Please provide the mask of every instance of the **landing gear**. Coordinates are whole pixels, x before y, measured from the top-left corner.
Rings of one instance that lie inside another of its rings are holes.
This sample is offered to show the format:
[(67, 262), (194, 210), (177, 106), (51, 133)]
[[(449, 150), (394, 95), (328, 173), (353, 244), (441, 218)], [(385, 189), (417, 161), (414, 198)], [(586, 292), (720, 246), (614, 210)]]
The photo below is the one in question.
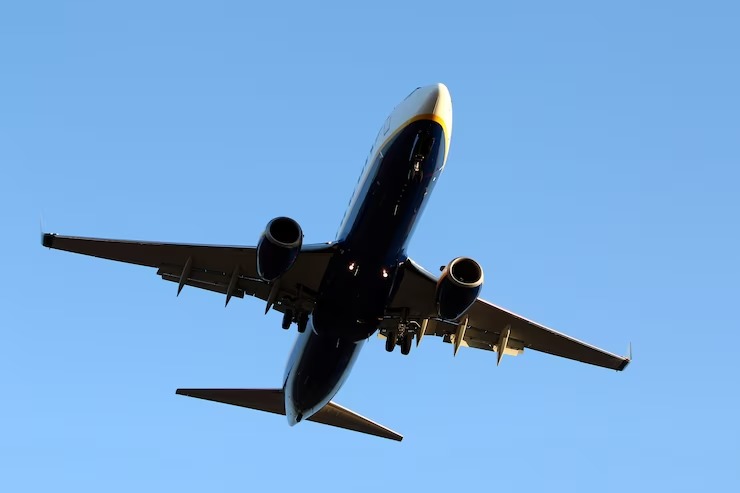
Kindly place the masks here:
[(286, 309), (283, 315), (282, 324), (282, 328), (286, 330), (290, 329), (291, 324), (294, 322), (297, 324), (297, 329), (299, 333), (303, 333), (307, 326), (309, 317), (309, 313), (301, 311), (297, 313), (291, 309)]
[(385, 346), (387, 352), (392, 352), (395, 348), (397, 341), (397, 332), (395, 331), (388, 331), (386, 335), (386, 339)]
[(285, 310), (282, 321), (282, 328), (285, 330), (291, 329), (290, 328), (294, 318), (294, 312), (291, 310)]
[(421, 182), (423, 177), (423, 172), (421, 169), (421, 165), (423, 160), (423, 156), (420, 159), (413, 162), (411, 167), (408, 173), (407, 179), (410, 181)]
[(416, 136), (410, 156), (409, 162), (411, 165), (408, 175), (408, 181), (421, 182), (423, 178), (424, 174), (422, 165), (428, 156), (430, 155), (435, 142), (435, 138), (425, 131), (420, 131)]
[(391, 352), (394, 350), (396, 345), (400, 345), (402, 355), (409, 355), (413, 341), (415, 336), (421, 328), (420, 324), (415, 321), (406, 321), (405, 314), (399, 323), (397, 328), (393, 330), (387, 330), (385, 343), (386, 351)]
[(402, 338), (401, 345), (401, 353), (404, 355), (408, 355), (410, 352), (412, 346), (412, 342), (414, 338), (414, 334), (410, 331), (406, 331)]
[(309, 315), (305, 312), (300, 312), (297, 317), (297, 328), (299, 333), (301, 333), (305, 332), (308, 322)]

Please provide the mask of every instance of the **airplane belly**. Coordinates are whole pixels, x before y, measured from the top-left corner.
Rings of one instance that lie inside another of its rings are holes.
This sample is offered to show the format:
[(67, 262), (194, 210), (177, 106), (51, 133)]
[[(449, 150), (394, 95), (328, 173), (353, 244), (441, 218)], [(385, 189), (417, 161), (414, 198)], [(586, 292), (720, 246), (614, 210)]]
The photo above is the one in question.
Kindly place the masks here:
[(440, 124), (431, 120), (419, 120), (408, 125), (378, 152), (372, 165), (373, 172), (368, 174), (362, 187), (358, 192), (359, 197), (349, 215), (339, 239), (351, 249), (364, 254), (381, 256), (388, 260), (397, 258), (405, 248), (444, 163), (445, 150), (444, 131)]
[(313, 330), (312, 321), (308, 331), (300, 335), (292, 354), (284, 386), (286, 414), (291, 425), (308, 418), (323, 407), (332, 399), (346, 379), (364, 344), (365, 340), (354, 341), (336, 336), (318, 334)]
[(398, 267), (405, 259), (405, 248), (443, 164), (445, 144), (443, 127), (435, 120), (418, 120), (407, 125), (380, 150), (372, 167), (372, 172), (368, 174), (346, 224), (348, 228), (339, 242), (341, 246), (326, 270), (313, 313), (314, 326), (317, 333), (359, 340), (369, 337), (377, 328), (383, 317), (392, 292)]

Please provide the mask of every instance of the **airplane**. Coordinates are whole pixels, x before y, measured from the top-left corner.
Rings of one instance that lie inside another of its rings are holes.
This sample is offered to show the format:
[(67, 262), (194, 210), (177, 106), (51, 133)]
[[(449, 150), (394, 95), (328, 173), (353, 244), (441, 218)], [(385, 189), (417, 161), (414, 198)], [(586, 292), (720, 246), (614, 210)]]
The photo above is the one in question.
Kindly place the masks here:
[(479, 298), (484, 279), (483, 268), (472, 258), (458, 257), (449, 262), (437, 278), (407, 256), (407, 245), (447, 161), (452, 129), (452, 104), (448, 88), (440, 83), (414, 89), (389, 115), (378, 132), (334, 242), (304, 245), (302, 228), (293, 218), (279, 217), (269, 221), (256, 247), (183, 244), (76, 237), (45, 233), (41, 241), (45, 247), (156, 268), (158, 276), (177, 284), (178, 296), (185, 285), (224, 294), (226, 306), (235, 297), (253, 296), (266, 302), (265, 313), (272, 309), (283, 313), (282, 329), (296, 325), (298, 334), (279, 389), (177, 389), (176, 394), (286, 415), (290, 426), (308, 420), (399, 441), (403, 435), (339, 405), (332, 400), (346, 380), (366, 341), (375, 333), (385, 338), (385, 349), (391, 353), (399, 345), (401, 353), (408, 356), (415, 340), (417, 347), (425, 336), (434, 335), (451, 344), (455, 356), (461, 346), (496, 352), (497, 366), (505, 355), (516, 355), (530, 349), (619, 371), (626, 369), (632, 357), (621, 357), (575, 339)]

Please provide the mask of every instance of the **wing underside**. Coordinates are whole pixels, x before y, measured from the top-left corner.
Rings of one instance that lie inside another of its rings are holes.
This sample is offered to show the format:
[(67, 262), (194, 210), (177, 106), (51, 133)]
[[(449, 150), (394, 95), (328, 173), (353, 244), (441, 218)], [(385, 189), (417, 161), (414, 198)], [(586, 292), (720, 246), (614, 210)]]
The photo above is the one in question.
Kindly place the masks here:
[[(403, 278), (391, 305), (390, 314), (405, 312), (409, 319), (423, 321), (424, 330), (422, 335), (434, 335), (442, 337), (445, 342), (453, 343), (456, 347), (463, 346), (499, 352), (498, 362), (503, 354), (518, 355), (526, 349), (530, 349), (594, 365), (616, 370), (622, 370), (629, 364), (630, 358), (616, 355), (561, 333), (479, 298), (460, 321), (447, 321), (436, 318), (436, 307), (434, 303), (437, 279), (410, 259), (404, 265)], [(390, 328), (395, 321), (393, 315), (385, 322)]]
[(253, 296), (266, 301), (272, 300), (276, 309), (283, 312), (289, 304), (291, 309), (310, 311), (328, 262), (333, 252), (332, 244), (310, 245), (303, 247), (293, 267), (282, 277), (276, 291), (274, 284), (265, 282), (258, 278), (256, 270), (256, 247), (204, 245), (89, 238), (44, 234), (42, 242), (47, 247), (112, 260), (156, 268), (158, 275), (164, 279), (178, 284), (178, 293), (185, 285), (219, 293), (225, 295), (227, 301), (233, 297)]
[[(253, 296), (266, 301), (279, 311), (292, 310), (311, 312), (321, 280), (334, 250), (333, 244), (311, 245), (303, 247), (294, 266), (281, 278), (278, 285), (267, 283), (259, 279), (256, 272), (256, 249), (252, 247), (202, 245), (101, 239), (44, 234), (43, 245), (51, 248), (155, 268), (163, 279), (178, 284), (178, 291), (187, 285), (219, 293), (226, 296), (226, 302), (233, 297)], [(437, 279), (410, 259), (402, 267), (403, 276), (381, 327), (383, 334), (395, 324), (400, 313), (410, 320), (425, 321), (423, 334), (439, 336), (458, 347), (463, 346), (495, 351), (501, 354), (517, 355), (527, 348), (611, 369), (622, 370), (629, 364), (630, 358), (618, 356), (551, 329), (479, 298), (467, 313), (464, 321), (453, 322), (437, 319), (434, 298)]]

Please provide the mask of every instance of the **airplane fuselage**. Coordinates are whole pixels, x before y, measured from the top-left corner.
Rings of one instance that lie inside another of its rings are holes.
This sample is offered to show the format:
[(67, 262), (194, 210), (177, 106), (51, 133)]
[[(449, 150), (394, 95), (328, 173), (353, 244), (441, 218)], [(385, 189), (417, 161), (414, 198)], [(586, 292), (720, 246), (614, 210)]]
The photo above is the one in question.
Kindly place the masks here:
[(346, 379), (364, 343), (378, 328), (397, 282), (399, 267), (406, 259), (406, 247), (438, 177), (444, 167), (449, 147), (452, 119), (452, 109), (448, 90), (443, 84), (435, 84), (414, 91), (396, 107), (380, 129), (337, 235), (337, 252), (331, 259), (320, 286), (318, 297), (306, 331), (299, 335), (288, 362), (283, 386), (286, 414), (291, 425), (311, 416), (331, 400)]

